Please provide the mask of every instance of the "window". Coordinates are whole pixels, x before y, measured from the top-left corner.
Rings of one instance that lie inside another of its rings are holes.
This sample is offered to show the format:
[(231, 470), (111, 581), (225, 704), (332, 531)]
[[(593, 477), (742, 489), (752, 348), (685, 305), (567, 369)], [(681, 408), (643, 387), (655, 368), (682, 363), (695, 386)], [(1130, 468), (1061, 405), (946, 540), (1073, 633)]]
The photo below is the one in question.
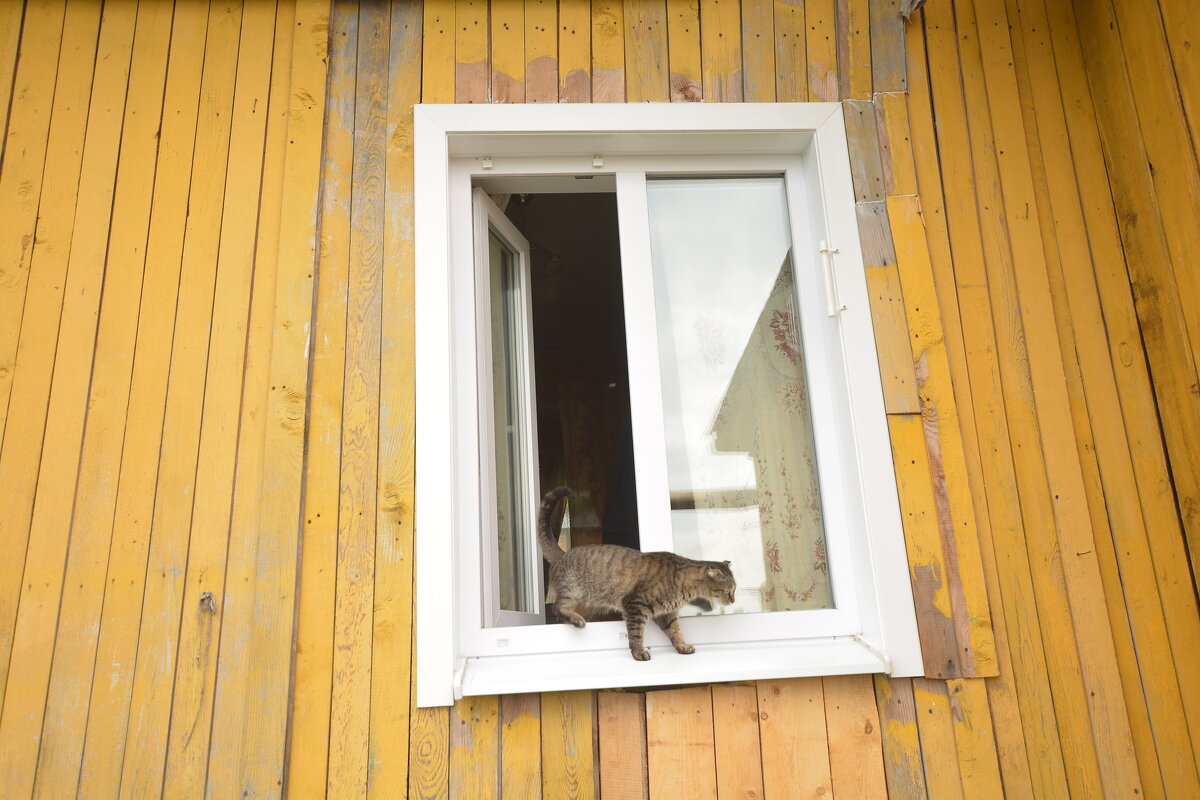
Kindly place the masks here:
[[(418, 704), (446, 705), (461, 695), (850, 673), (921, 674), (921, 663), (854, 208), (841, 110), (837, 104), (653, 105), (612, 106), (417, 106), (416, 111)], [(581, 493), (566, 506), (571, 544), (610, 542), (711, 560), (730, 560), (740, 588), (734, 605), (681, 620), (695, 655), (677, 655), (654, 625), (647, 625), (648, 663), (630, 658), (623, 621), (597, 619), (582, 629), (560, 624), (544, 605), (543, 563), (533, 535), (540, 494), (569, 479)]]

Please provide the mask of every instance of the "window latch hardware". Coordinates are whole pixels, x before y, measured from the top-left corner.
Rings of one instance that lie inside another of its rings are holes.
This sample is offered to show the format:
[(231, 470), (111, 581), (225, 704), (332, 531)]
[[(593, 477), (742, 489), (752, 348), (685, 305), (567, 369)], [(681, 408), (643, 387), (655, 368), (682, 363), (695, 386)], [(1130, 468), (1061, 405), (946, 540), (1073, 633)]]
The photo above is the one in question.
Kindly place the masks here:
[(819, 252), (822, 257), (822, 265), (826, 292), (827, 310), (827, 316), (832, 318), (837, 316), (846, 309), (846, 305), (838, 303), (836, 293), (833, 256), (840, 251), (836, 248), (830, 247), (827, 241), (821, 240)]
[(488, 170), (493, 169), (493, 161), (491, 157), (481, 157), (481, 165), (483, 169)]
[(604, 164), (603, 157), (599, 155), (594, 155), (592, 160), (592, 164), (593, 168), (602, 168)]

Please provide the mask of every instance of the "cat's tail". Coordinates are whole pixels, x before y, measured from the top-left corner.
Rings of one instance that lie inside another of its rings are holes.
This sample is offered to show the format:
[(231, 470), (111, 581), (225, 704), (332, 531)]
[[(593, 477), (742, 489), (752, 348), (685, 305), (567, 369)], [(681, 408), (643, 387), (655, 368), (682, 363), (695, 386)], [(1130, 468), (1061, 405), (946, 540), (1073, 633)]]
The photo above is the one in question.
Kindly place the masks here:
[(543, 498), (538, 512), (537, 527), (538, 540), (543, 556), (549, 563), (553, 564), (563, 557), (564, 553), (557, 541), (559, 530), (552, 530), (554, 512), (560, 499), (576, 494), (573, 489), (564, 486), (555, 489), (546, 494)]

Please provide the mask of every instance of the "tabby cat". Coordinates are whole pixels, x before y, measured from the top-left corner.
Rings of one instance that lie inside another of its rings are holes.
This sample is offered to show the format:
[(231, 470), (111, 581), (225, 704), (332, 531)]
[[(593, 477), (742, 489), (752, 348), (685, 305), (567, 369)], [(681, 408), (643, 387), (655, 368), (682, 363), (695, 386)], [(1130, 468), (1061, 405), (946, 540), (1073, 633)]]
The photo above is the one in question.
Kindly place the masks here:
[(550, 565), (547, 602), (555, 603), (558, 616), (577, 627), (583, 627), (587, 622), (581, 611), (614, 611), (622, 614), (627, 627), (629, 646), (634, 660), (645, 661), (652, 657), (642, 644), (646, 620), (652, 617), (669, 638), (676, 651), (682, 654), (692, 654), (696, 649), (684, 641), (677, 618), (678, 611), (689, 602), (711, 610), (710, 600), (725, 604), (733, 603), (736, 586), (729, 562), (697, 561), (667, 552), (644, 553), (627, 547), (603, 544), (581, 546), (565, 552), (557, 545), (557, 531), (551, 531), (553, 513), (561, 498), (575, 494), (569, 487), (560, 487), (545, 494), (538, 513), (538, 539), (543, 555)]

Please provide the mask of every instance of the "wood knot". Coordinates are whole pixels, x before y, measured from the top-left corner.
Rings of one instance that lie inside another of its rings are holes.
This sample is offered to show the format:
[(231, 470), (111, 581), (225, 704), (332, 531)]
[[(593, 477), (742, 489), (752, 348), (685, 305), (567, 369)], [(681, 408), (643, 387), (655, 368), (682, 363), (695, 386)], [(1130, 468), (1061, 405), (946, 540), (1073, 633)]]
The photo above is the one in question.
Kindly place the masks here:
[(211, 592), (207, 591), (203, 591), (199, 599), (199, 605), (201, 610), (211, 613), (216, 613), (216, 605), (215, 600)]

